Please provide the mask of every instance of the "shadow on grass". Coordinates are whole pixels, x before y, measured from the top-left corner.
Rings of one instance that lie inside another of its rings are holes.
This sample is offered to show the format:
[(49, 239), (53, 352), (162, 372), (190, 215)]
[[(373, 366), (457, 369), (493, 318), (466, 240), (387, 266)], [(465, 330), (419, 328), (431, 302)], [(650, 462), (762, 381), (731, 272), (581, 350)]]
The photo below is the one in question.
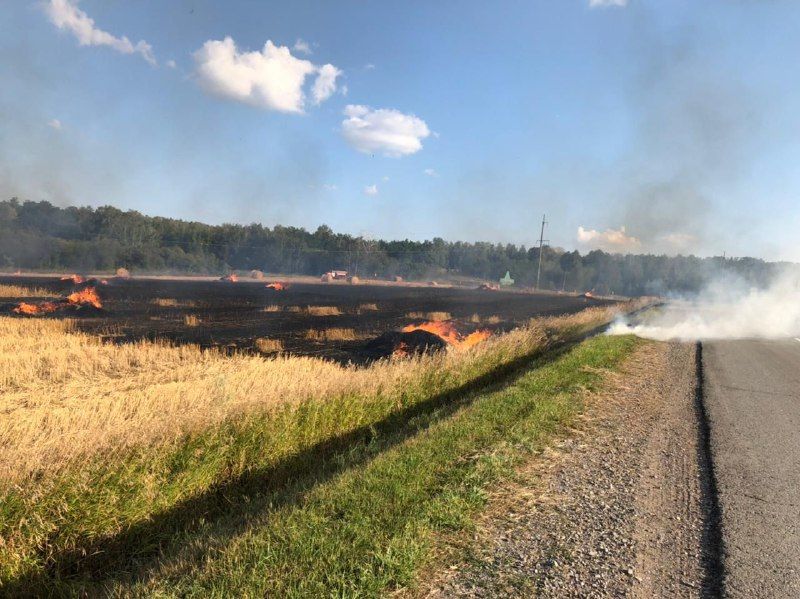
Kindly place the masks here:
[(514, 381), (531, 366), (539, 367), (554, 361), (577, 344), (601, 329), (596, 329), (573, 340), (557, 343), (529, 354), (481, 376), (458, 388), (432, 397), (374, 423), (317, 444), (271, 467), (252, 470), (218, 484), (112, 536), (94, 540), (70, 549), (52, 551), (51, 547), (43, 547), (39, 557), (45, 566), (42, 570), (9, 582), (0, 591), (5, 596), (83, 594), (115, 583), (128, 584), (144, 579), (158, 565), (164, 551), (170, 554), (170, 545), (176, 536), (183, 538), (232, 514), (237, 520), (236, 525), (225, 527), (223, 535), (214, 535), (216, 539), (232, 538), (246, 528), (249, 519), (244, 516), (254, 510), (272, 510), (299, 502), (309, 490), (355, 467), (365, 464), (377, 455), (401, 443), (474, 401), (478, 395)]

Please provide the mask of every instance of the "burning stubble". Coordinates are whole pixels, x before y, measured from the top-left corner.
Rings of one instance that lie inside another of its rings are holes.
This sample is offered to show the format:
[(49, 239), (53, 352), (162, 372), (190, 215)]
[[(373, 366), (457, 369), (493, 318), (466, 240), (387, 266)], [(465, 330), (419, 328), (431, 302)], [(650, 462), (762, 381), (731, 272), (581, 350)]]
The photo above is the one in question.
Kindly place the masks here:
[(101, 310), (103, 306), (101, 300), (94, 287), (87, 287), (79, 291), (76, 291), (59, 300), (39, 302), (39, 303), (20, 302), (17, 306), (12, 309), (13, 313), (26, 316), (40, 316), (68, 309), (76, 309), (91, 308), (97, 310)]
[(449, 321), (439, 320), (409, 325), (403, 328), (401, 332), (409, 332), (417, 330), (423, 330), (438, 336), (446, 342), (449, 346), (460, 349), (472, 347), (489, 338), (493, 334), (487, 330), (478, 330), (466, 335), (460, 334), (453, 323)]

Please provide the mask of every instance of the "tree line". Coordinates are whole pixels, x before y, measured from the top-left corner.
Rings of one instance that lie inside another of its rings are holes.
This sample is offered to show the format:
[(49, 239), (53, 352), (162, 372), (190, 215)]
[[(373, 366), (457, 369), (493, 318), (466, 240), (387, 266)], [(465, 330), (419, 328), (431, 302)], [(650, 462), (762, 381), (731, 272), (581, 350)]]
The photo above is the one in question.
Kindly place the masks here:
[[(423, 241), (382, 241), (336, 233), (324, 224), (312, 232), (296, 227), (224, 224), (218, 226), (161, 217), (152, 217), (111, 207), (57, 207), (48, 202), (20, 201), (15, 198), (0, 202), (0, 267), (4, 270), (107, 271), (122, 267), (141, 273), (182, 273), (223, 274), (235, 270), (258, 270), (275, 273), (317, 275), (338, 268), (365, 277), (402, 277), (413, 281), (459, 276), (497, 280), (508, 271), (519, 286), (534, 286), (539, 262), (539, 249), (509, 244), (448, 242), (440, 238)], [(553, 290), (588, 291), (629, 295), (697, 292), (719, 271), (735, 275), (751, 285), (765, 286), (781, 264), (750, 258), (738, 258), (650, 255), (623, 255), (594, 250), (586, 254), (545, 246), (542, 251), (540, 288)]]

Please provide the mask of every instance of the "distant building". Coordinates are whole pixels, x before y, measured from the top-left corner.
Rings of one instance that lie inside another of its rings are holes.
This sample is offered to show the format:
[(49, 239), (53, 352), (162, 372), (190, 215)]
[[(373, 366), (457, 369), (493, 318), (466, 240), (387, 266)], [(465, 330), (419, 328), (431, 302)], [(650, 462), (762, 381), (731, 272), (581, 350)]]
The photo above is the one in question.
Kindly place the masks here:
[(514, 285), (515, 281), (510, 275), (510, 271), (507, 271), (504, 277), (499, 280), (499, 284), (502, 286), (510, 286)]

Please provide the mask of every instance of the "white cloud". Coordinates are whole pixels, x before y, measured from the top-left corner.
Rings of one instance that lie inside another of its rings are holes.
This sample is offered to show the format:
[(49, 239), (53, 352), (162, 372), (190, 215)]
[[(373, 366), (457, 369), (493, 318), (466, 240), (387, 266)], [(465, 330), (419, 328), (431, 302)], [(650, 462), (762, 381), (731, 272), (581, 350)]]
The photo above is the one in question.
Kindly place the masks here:
[(336, 78), (343, 73), (334, 66), (330, 64), (326, 64), (318, 68), (318, 75), (313, 85), (312, 92), (315, 104), (320, 104), (329, 98), (336, 90)]
[(327, 191), (334, 191), (338, 189), (337, 185), (333, 184), (323, 184), (323, 188)]
[(379, 191), (377, 185), (373, 184), (373, 185), (366, 186), (364, 189), (364, 194), (370, 196), (374, 196), (378, 195)]
[(427, 168), (422, 172), (428, 176), (433, 177), (437, 177), (439, 176), (437, 172), (432, 168)]
[(390, 179), (390, 177), (388, 176), (383, 176), (382, 179), (384, 182), (388, 182)]
[(607, 229), (601, 232), (594, 229), (586, 229), (582, 226), (578, 226), (577, 239), (579, 243), (593, 249), (602, 249), (608, 251), (625, 253), (641, 248), (641, 241), (635, 237), (627, 235), (623, 226), (618, 229)]
[(168, 68), (173, 69), (177, 68), (177, 64), (176, 64), (175, 60), (169, 60), (165, 63)]
[(318, 66), (307, 60), (293, 56), (288, 47), (275, 45), (268, 39), (262, 51), (240, 52), (232, 38), (226, 37), (223, 41), (210, 40), (194, 53), (198, 80), (206, 90), (221, 97), (244, 103), (258, 108), (290, 113), (302, 113), (305, 109), (305, 93), (303, 88), (307, 76), (318, 73), (317, 79), (313, 86), (312, 93), (317, 104), (328, 98), (336, 89), (335, 79), (341, 72), (332, 65)]
[(376, 67), (377, 66), (372, 63), (368, 63), (364, 66), (364, 70), (372, 70), (376, 68)]
[(614, 7), (624, 7), (628, 5), (628, 0), (589, 0), (589, 5), (591, 8)]
[(361, 105), (348, 105), (343, 112), (347, 118), (342, 122), (342, 133), (350, 145), (359, 151), (366, 153), (378, 152), (391, 157), (398, 157), (415, 153), (422, 149), (422, 140), (430, 135), (430, 131), (425, 121), (413, 115), (408, 115), (393, 109), (375, 109)]
[(312, 51), (309, 43), (302, 39), (298, 38), (292, 48), (297, 52), (302, 53), (306, 55), (311, 55)]
[(133, 45), (126, 36), (117, 37), (96, 27), (94, 21), (71, 0), (50, 0), (45, 7), (45, 11), (53, 24), (60, 29), (70, 31), (77, 39), (80, 46), (108, 46), (119, 52), (126, 54), (138, 53), (151, 65), (157, 65), (151, 45), (142, 40)]
[(52, 119), (47, 123), (49, 127), (50, 127), (56, 130), (61, 130), (62, 128), (62, 124), (59, 119)]

